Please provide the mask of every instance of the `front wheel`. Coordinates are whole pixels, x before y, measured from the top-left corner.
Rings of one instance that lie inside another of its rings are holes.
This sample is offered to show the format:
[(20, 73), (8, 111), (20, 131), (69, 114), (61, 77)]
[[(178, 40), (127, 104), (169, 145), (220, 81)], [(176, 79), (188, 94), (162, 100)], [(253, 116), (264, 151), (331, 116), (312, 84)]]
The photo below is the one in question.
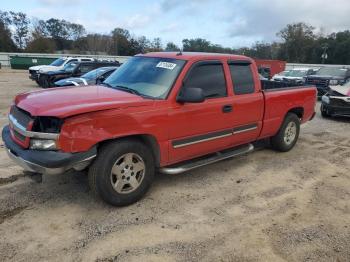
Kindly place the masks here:
[(288, 113), (283, 122), (277, 134), (271, 138), (271, 144), (273, 149), (283, 152), (286, 152), (292, 149), (296, 143), (298, 139), (300, 131), (300, 120), (296, 114), (292, 113)]
[(320, 109), (322, 117), (326, 118), (330, 117), (330, 115), (327, 111), (327, 110), (323, 104), (321, 104), (321, 108)]
[(121, 141), (113, 142), (103, 146), (99, 151), (99, 155), (90, 168), (88, 174), (90, 187), (94, 193), (100, 196), (103, 200), (112, 205), (119, 206), (123, 206), (131, 204), (139, 200), (148, 190), (153, 180), (155, 171), (155, 166), (152, 152), (142, 143), (136, 140), (123, 140)]

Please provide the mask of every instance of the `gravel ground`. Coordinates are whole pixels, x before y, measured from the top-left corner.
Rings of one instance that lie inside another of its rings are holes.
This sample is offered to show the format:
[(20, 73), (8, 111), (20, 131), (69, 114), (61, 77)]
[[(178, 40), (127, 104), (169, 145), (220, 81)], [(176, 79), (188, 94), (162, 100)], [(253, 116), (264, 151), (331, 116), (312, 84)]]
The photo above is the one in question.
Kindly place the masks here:
[[(131, 206), (120, 208), (111, 207), (94, 198), (89, 191), (86, 174), (78, 172), (55, 176), (32, 177), (13, 164), (7, 157), (0, 139), (0, 261), (350, 261), (350, 121), (346, 119), (322, 119), (318, 111), (316, 118), (302, 127), (299, 141), (294, 149), (287, 153), (277, 153), (268, 149), (258, 150), (248, 155), (224, 161), (177, 176), (158, 175), (154, 185), (144, 199)], [(28, 79), (27, 72), (0, 69), (0, 127), (7, 123), (6, 115), (15, 93), (37, 89), (34, 83)]]

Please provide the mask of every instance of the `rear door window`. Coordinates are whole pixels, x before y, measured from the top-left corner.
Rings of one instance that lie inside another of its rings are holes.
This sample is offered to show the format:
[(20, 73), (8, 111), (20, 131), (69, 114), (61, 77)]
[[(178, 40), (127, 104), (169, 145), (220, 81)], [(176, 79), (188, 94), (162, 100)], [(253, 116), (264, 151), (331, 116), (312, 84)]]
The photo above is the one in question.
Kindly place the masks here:
[(96, 66), (92, 64), (84, 65), (84, 64), (79, 67), (81, 68), (79, 68), (81, 73), (84, 74), (94, 69), (95, 67)]
[(212, 62), (204, 63), (200, 62), (200, 64), (191, 69), (185, 81), (184, 88), (192, 87), (201, 88), (206, 98), (212, 98), (223, 97), (227, 96), (227, 91), (225, 78), (223, 69), (223, 65), (220, 62), (216, 63), (210, 63)]
[(237, 63), (231, 62), (233, 63), (229, 63), (233, 87), (234, 94), (236, 95), (240, 95), (254, 93), (255, 89), (255, 87), (253, 75), (251, 68), (250, 63)]

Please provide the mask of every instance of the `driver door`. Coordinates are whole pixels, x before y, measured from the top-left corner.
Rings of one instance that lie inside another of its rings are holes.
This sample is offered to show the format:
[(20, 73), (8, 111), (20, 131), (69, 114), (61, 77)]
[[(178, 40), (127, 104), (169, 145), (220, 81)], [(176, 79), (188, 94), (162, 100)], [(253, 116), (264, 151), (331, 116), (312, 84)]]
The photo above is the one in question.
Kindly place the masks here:
[(184, 84), (180, 91), (185, 88), (190, 87), (201, 88), (206, 98), (204, 102), (198, 103), (177, 103), (174, 107), (169, 110), (169, 136), (170, 140), (169, 147), (169, 163), (177, 162), (189, 159), (227, 148), (230, 145), (232, 132), (230, 128), (232, 123), (230, 120), (232, 112), (232, 97), (228, 95), (227, 82), (224, 71), (224, 66), (222, 61), (203, 61), (195, 63), (191, 68), (185, 77)]

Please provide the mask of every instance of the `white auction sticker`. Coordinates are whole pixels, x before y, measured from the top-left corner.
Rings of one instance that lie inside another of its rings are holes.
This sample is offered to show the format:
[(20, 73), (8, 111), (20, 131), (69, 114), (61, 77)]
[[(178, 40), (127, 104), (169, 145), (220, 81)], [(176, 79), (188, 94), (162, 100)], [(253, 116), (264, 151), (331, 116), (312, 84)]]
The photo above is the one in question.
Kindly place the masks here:
[(164, 62), (160, 62), (155, 66), (157, 67), (166, 69), (171, 70), (173, 70), (176, 66), (176, 64), (174, 63)]

